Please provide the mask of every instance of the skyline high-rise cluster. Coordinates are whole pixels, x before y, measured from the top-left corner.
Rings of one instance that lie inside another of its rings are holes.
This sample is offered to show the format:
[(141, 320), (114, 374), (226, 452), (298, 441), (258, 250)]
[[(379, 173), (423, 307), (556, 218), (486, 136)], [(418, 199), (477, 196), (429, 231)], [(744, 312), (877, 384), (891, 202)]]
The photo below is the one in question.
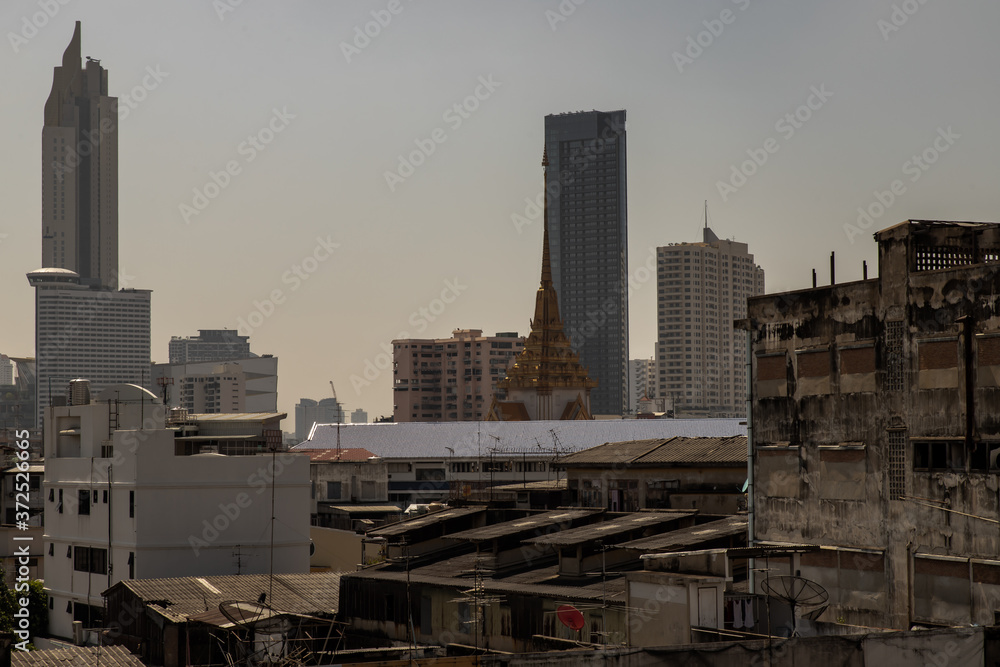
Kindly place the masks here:
[(551, 172), (547, 188), (549, 239), (553, 285), (558, 296), (564, 329), (589, 376), (598, 382), (590, 397), (592, 415), (624, 415), (629, 409), (628, 382), (628, 289), (627, 182), (625, 110), (608, 112), (590, 111), (545, 116), (545, 144)]
[(764, 294), (764, 271), (756, 265), (746, 243), (718, 239), (706, 225), (701, 243), (680, 243), (657, 248), (657, 302), (658, 338), (656, 346), (657, 396), (670, 399), (676, 416), (745, 417), (746, 375), (746, 335), (732, 327), (734, 320), (746, 318), (748, 297)]

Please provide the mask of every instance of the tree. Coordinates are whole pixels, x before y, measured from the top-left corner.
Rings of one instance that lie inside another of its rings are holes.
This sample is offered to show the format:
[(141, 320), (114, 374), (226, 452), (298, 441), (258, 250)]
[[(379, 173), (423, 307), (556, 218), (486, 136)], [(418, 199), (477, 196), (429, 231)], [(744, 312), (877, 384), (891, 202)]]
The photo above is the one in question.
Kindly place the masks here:
[[(48, 600), (42, 583), (39, 579), (28, 582), (28, 591), (20, 591), (4, 586), (0, 594), (0, 632), (12, 632), (16, 629), (15, 624), (15, 614), (20, 608), (19, 600), (24, 597), (28, 598), (28, 628), (31, 638), (42, 635), (47, 631), (48, 621)], [(0, 566), (0, 581), (5, 580), (5, 572)]]

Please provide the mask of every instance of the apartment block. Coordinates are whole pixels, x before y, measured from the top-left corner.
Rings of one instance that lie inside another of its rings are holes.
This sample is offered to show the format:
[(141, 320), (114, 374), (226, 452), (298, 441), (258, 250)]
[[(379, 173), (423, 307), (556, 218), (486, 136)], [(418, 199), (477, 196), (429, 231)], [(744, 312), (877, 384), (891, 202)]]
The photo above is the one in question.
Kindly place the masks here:
[(503, 332), (491, 337), (484, 336), (481, 329), (455, 329), (451, 339), (401, 339), (393, 341), (394, 377), (394, 420), (398, 422), (421, 421), (477, 421), (483, 419), (499, 381), (503, 379), (512, 360), (524, 348), (524, 339), (513, 332)]
[(764, 270), (756, 265), (746, 243), (719, 239), (706, 225), (701, 243), (680, 243), (657, 248), (657, 298), (656, 393), (672, 402), (676, 416), (729, 417), (745, 417), (747, 334), (733, 330), (733, 321), (747, 317), (747, 298), (764, 293)]

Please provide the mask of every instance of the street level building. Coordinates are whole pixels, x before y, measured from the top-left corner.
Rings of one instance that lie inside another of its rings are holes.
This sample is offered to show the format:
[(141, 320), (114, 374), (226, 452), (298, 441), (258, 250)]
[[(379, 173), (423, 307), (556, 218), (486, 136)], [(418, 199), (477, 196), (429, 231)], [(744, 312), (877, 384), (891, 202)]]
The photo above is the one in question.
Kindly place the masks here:
[(814, 580), (829, 591), (829, 607), (818, 620), (903, 630), (917, 625), (992, 625), (1000, 608), (1000, 499), (997, 494), (1000, 427), (995, 408), (1000, 397), (1000, 224), (909, 220), (874, 234), (878, 247), (878, 278), (750, 298), (748, 315), (753, 365), (753, 539), (758, 543), (812, 544), (823, 548), (800, 555), (787, 571)]
[[(85, 381), (79, 380), (71, 388), (68, 405), (50, 408), (46, 411), (44, 484), (45, 538), (45, 585), (50, 599), (49, 632), (56, 637), (71, 638), (73, 621), (81, 621), (86, 629), (99, 626), (103, 617), (102, 592), (121, 580), (189, 576), (309, 572), (309, 457), (291, 454), (253, 456), (225, 455), (225, 446), (257, 439), (257, 433), (244, 434), (235, 424), (217, 430), (186, 419), (175, 428), (167, 424), (161, 399), (139, 386), (122, 384), (108, 387), (91, 402)], [(282, 415), (250, 416), (256, 428), (281, 419)], [(280, 429), (274, 424), (272, 441), (280, 438)]]

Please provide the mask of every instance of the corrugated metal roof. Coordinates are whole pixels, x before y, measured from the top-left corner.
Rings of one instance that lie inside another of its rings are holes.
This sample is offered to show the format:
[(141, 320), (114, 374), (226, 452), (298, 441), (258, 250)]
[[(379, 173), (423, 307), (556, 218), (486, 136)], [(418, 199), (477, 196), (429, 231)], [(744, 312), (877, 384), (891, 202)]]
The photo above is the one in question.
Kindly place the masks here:
[(376, 455), (365, 448), (341, 449), (332, 448), (334, 449), (297, 449), (294, 451), (308, 454), (311, 462), (343, 461), (356, 462), (366, 461)]
[(11, 652), (11, 667), (89, 667), (99, 665), (106, 667), (145, 667), (139, 657), (132, 655), (124, 646), (84, 647), (73, 646), (63, 648), (32, 651), (28, 652), (16, 651)]
[(738, 535), (747, 531), (747, 517), (743, 515), (735, 515), (724, 519), (679, 529), (662, 534), (631, 541), (621, 544), (622, 548), (651, 552), (656, 551), (667, 551), (677, 549), (684, 549), (725, 536)]
[(522, 518), (458, 532), (445, 536), (449, 539), (477, 542), (531, 531), (573, 521), (600, 513), (604, 510), (596, 509), (561, 509), (528, 516)]
[(525, 540), (524, 543), (545, 544), (560, 546), (574, 545), (606, 538), (627, 533), (633, 530), (649, 528), (697, 514), (697, 510), (665, 510), (663, 511), (648, 511), (635, 513), (593, 524)]
[(471, 506), (473, 507), (450, 508), (403, 520), (368, 532), (367, 536), (388, 537), (402, 535), (408, 532), (448, 520), (485, 511), (486, 506)]
[(605, 466), (624, 463), (630, 465), (707, 464), (724, 464), (729, 463), (745, 465), (747, 454), (747, 440), (745, 435), (736, 435), (728, 437), (675, 437), (667, 439), (649, 439), (608, 443), (569, 455), (561, 460), (560, 464), (567, 467), (593, 465)]
[(273, 419), (283, 419), (287, 418), (287, 413), (267, 412), (262, 412), (258, 413), (189, 413), (185, 419), (195, 421), (222, 421), (245, 422), (261, 422)]
[[(610, 601), (623, 601), (625, 597), (626, 580), (624, 576), (609, 576), (604, 584), (600, 581), (583, 586), (570, 583), (561, 583), (553, 576), (548, 583), (521, 583), (503, 579), (481, 579), (483, 588), (487, 593), (513, 593), (531, 596), (542, 596), (559, 600), (601, 600), (605, 598)], [(426, 584), (451, 587), (460, 590), (470, 589), (475, 583), (472, 578), (434, 576), (423, 574), (414, 569), (409, 575), (410, 583)], [(344, 575), (348, 577), (405, 582), (409, 579), (406, 572), (381, 570), (368, 570)]]
[(384, 513), (388, 514), (395, 513), (401, 513), (404, 511), (395, 505), (355, 505), (331, 504), (322, 502), (318, 504), (331, 509), (349, 513)]
[(341, 573), (324, 572), (304, 574), (275, 574), (272, 585), (267, 574), (125, 580), (116, 585), (126, 587), (150, 606), (157, 608), (163, 616), (174, 622), (185, 622), (187, 617), (218, 609), (219, 603), (225, 601), (256, 601), (261, 593), (271, 591), (267, 604), (275, 610), (301, 614), (337, 614)]
[[(746, 434), (746, 426), (736, 419), (633, 419), (617, 420), (499, 422), (413, 422), (339, 425), (340, 445), (345, 448), (364, 448), (383, 458), (454, 458), (488, 456), (491, 449), (507, 452), (545, 454), (550, 455), (555, 447), (562, 453), (581, 451), (604, 443), (651, 439), (665, 439), (677, 436), (721, 438)], [(316, 424), (309, 439), (293, 449), (337, 448), (337, 424)]]
[(525, 490), (529, 491), (533, 490), (538, 491), (556, 491), (568, 489), (568, 480), (564, 479), (558, 479), (556, 480), (541, 480), (525, 483), (521, 482), (498, 485), (484, 489), (485, 492), (494, 491), (512, 491)]

